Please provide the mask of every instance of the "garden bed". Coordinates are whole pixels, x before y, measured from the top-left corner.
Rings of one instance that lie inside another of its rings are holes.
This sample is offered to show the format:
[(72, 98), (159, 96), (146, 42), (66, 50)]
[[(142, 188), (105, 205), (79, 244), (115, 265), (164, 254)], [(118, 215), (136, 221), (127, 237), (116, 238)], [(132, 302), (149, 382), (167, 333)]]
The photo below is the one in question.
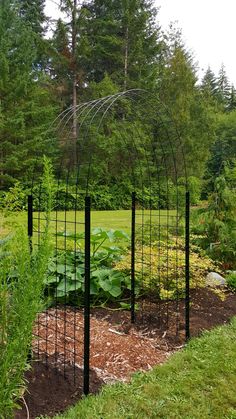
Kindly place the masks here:
[[(184, 301), (179, 302), (179, 314), (176, 318), (176, 302), (159, 302), (159, 310), (163, 315), (163, 320), (157, 316), (157, 303), (143, 300), (143, 314), (137, 314), (137, 324), (130, 326), (130, 314), (126, 311), (117, 311), (99, 308), (92, 309), (91, 322), (91, 393), (97, 392), (104, 383), (111, 383), (117, 381), (128, 381), (135, 371), (151, 369), (154, 365), (162, 363), (175, 351), (181, 348), (184, 344)], [(81, 310), (67, 309), (65, 314), (63, 310), (53, 308), (46, 313), (40, 314), (40, 323), (39, 334), (42, 339), (34, 343), (36, 349), (42, 356), (47, 349), (47, 369), (42, 362), (35, 363), (33, 370), (27, 373), (28, 391), (25, 395), (25, 400), (30, 412), (30, 418), (34, 418), (42, 414), (52, 416), (56, 413), (62, 411), (68, 406), (76, 402), (82, 396), (82, 338), (80, 345), (78, 340), (76, 367), (76, 381), (74, 385), (73, 374), (74, 370), (71, 366), (73, 354), (70, 350), (75, 332), (72, 321), (70, 326), (70, 321), (76, 317), (77, 328), (76, 332), (81, 339), (83, 331), (83, 315)], [(197, 336), (204, 330), (213, 328), (217, 325), (227, 323), (232, 316), (236, 314), (236, 295), (226, 292), (224, 301), (209, 289), (191, 290), (191, 336)], [(66, 361), (66, 371), (61, 362), (62, 370), (56, 373), (54, 366), (56, 360), (60, 367), (60, 360)], [(24, 410), (16, 414), (15, 419), (27, 418), (26, 414)], [(60, 329), (64, 331), (64, 316), (67, 320), (66, 334), (58, 333)], [(57, 330), (57, 344), (55, 349), (54, 336), (55, 330)], [(47, 345), (45, 339), (47, 333), (44, 323), (50, 331), (47, 337)], [(168, 309), (168, 316), (169, 328), (166, 327), (166, 317)], [(177, 337), (176, 333), (176, 321), (180, 329)], [(55, 329), (55, 309), (56, 310), (57, 326)], [(148, 317), (146, 314), (145, 305), (148, 305)], [(62, 376), (66, 372), (66, 379)]]

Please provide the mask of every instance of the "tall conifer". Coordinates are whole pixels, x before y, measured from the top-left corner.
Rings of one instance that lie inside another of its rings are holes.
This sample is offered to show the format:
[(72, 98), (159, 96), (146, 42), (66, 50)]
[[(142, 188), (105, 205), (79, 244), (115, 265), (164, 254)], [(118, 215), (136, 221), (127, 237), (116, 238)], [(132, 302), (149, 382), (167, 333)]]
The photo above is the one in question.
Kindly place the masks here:
[(156, 20), (157, 11), (153, 5), (153, 1), (145, 0), (94, 0), (89, 2), (88, 7), (91, 14), (91, 18), (88, 22), (88, 35), (89, 43), (92, 48), (91, 53), (90, 64), (89, 79), (98, 82), (102, 80), (106, 74), (110, 76), (114, 82), (124, 90), (135, 87), (149, 87), (155, 83), (157, 74), (157, 65), (162, 46), (160, 39), (159, 30)]
[(36, 163), (40, 163), (40, 157), (45, 153), (55, 152), (55, 148), (53, 143), (50, 139), (45, 137), (44, 134), (53, 118), (54, 110), (51, 100), (49, 88), (49, 82), (45, 76), (39, 74), (34, 68), (33, 64), (35, 61), (37, 52), (34, 47), (34, 38), (32, 29), (23, 22), (11, 1), (5, 0), (0, 9), (0, 79), (1, 119), (0, 126), (0, 181), (1, 187), (5, 187), (11, 184), (17, 179), (23, 177)]

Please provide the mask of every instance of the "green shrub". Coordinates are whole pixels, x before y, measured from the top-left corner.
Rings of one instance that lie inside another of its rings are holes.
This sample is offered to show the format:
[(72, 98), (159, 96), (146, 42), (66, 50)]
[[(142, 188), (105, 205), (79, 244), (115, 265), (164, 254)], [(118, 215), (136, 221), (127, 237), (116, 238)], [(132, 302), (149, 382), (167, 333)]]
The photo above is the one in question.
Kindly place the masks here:
[[(170, 179), (161, 179), (160, 182), (152, 182), (151, 189), (147, 182), (142, 186), (136, 186), (136, 191), (137, 205), (144, 208), (161, 209), (175, 209), (178, 203), (178, 207), (184, 207), (185, 201), (185, 182), (184, 178), (180, 178), (177, 185)], [(89, 194), (91, 197), (94, 210), (106, 210), (131, 209), (131, 198), (134, 188), (130, 180), (122, 181), (122, 180), (117, 183), (113, 182), (104, 184), (94, 181), (89, 184)], [(14, 186), (7, 191), (3, 191), (3, 198), (1, 202), (1, 207), (11, 211), (16, 211), (25, 210), (27, 203), (27, 195), (31, 192), (34, 198), (34, 207), (44, 212), (47, 199), (42, 185), (39, 181), (31, 187), (24, 185), (17, 181)], [(78, 190), (75, 184), (66, 184), (65, 179), (52, 184), (54, 195), (53, 209), (58, 211), (71, 210), (75, 209), (80, 210), (84, 210), (84, 202), (85, 190)], [(191, 203), (194, 204), (198, 203), (198, 178), (191, 177), (189, 180), (189, 186), (191, 194)]]
[(192, 223), (191, 230), (194, 235), (192, 239), (194, 243), (201, 246), (212, 258), (219, 261), (223, 264), (225, 269), (233, 269), (236, 265), (236, 211), (235, 202), (236, 196), (235, 191), (230, 189), (228, 184), (224, 176), (220, 176), (215, 181), (215, 190), (209, 198), (208, 206), (192, 213)]
[(8, 212), (19, 211), (26, 209), (27, 203), (27, 198), (28, 192), (27, 190), (23, 188), (22, 184), (18, 181), (16, 181), (14, 185), (15, 186), (10, 187), (8, 191), (4, 192), (3, 195), (1, 202), (1, 207), (8, 211)]
[(228, 273), (226, 277), (227, 285), (233, 292), (236, 292), (236, 272), (231, 272), (229, 273)]
[(40, 246), (35, 251), (31, 251), (25, 227), (18, 228), (14, 236), (0, 242), (0, 360), (0, 417), (5, 418), (9, 418), (13, 417), (13, 410), (24, 391), (25, 383), (23, 377), (24, 373), (28, 367), (27, 360), (31, 346), (33, 325), (37, 314), (41, 307), (41, 301), (44, 279), (47, 265), (51, 250), (49, 235), (50, 209), (52, 199), (50, 189), (51, 168), (49, 162), (45, 161), (44, 184), (48, 191), (48, 210), (46, 217), (45, 229), (42, 235)]
[[(190, 199), (191, 205), (198, 205), (200, 201), (202, 183), (200, 179), (194, 176), (190, 176), (187, 180), (187, 184), (188, 184), (187, 188), (190, 193)], [(186, 178), (179, 178), (178, 181), (179, 193), (180, 191), (181, 198), (183, 197), (185, 201), (186, 182)]]
[[(146, 245), (140, 245), (136, 247), (136, 259), (135, 268), (137, 285), (145, 293), (151, 293), (164, 300), (178, 298), (184, 296), (185, 288), (185, 248), (183, 239), (179, 238), (176, 240), (173, 236), (168, 243), (160, 241), (150, 247)], [(195, 288), (205, 286), (205, 277), (208, 271), (219, 271), (216, 265), (208, 256), (203, 256), (199, 248), (192, 246), (190, 254), (190, 284), (191, 288)], [(130, 253), (124, 259), (116, 264), (116, 269), (120, 270), (128, 273), (130, 268)]]

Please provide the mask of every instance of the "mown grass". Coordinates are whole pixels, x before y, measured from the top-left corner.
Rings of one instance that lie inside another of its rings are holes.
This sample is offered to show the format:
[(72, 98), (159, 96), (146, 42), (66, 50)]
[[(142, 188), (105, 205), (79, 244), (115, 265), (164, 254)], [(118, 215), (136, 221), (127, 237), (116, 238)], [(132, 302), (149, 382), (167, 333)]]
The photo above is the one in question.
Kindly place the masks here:
[[(91, 211), (91, 223), (92, 227), (102, 227), (108, 229), (118, 229), (123, 230), (128, 233), (130, 232), (131, 224), (131, 211), (127, 210), (118, 210), (116, 211)], [(51, 215), (52, 220), (56, 220), (57, 218), (57, 229), (61, 231), (65, 231), (65, 224), (67, 229), (73, 231), (75, 226), (73, 224), (76, 220), (77, 224), (76, 230), (80, 232), (84, 230), (84, 211), (77, 211), (77, 214), (73, 211), (67, 211), (65, 219), (65, 212), (57, 212), (57, 214), (53, 212)], [(137, 224), (141, 224), (143, 222), (150, 223), (150, 217), (152, 218), (152, 222), (156, 222), (158, 224), (165, 225), (168, 221), (170, 225), (176, 213), (174, 210), (166, 211), (167, 210), (153, 211), (150, 215), (150, 211), (146, 210), (143, 213), (139, 210), (137, 210), (136, 218)], [(25, 211), (15, 213), (9, 213), (6, 217), (0, 212), (0, 236), (14, 230), (15, 224), (27, 224), (27, 212)], [(37, 230), (38, 222), (37, 223), (38, 213), (34, 213), (34, 226)], [(51, 223), (53, 228), (55, 228), (55, 221)], [(39, 218), (43, 219), (43, 213), (41, 213)]]
[[(68, 212), (59, 211), (56, 213), (52, 211), (51, 216), (52, 220), (50, 224), (51, 236), (54, 242), (54, 246), (62, 250), (66, 248), (74, 248), (73, 241), (68, 239), (66, 240), (62, 237), (56, 237), (56, 233), (68, 232), (77, 234), (84, 233), (85, 228), (84, 223), (84, 211), (66, 211)], [(91, 228), (101, 227), (108, 230), (113, 229), (122, 230), (130, 235), (131, 235), (131, 211), (127, 210), (118, 210), (116, 211), (91, 211)], [(166, 229), (165, 225), (175, 225), (176, 221), (176, 210), (166, 210), (154, 211), (144, 210), (146, 211), (136, 210), (136, 230), (142, 230), (144, 224), (153, 224), (160, 225)], [(25, 229), (27, 229), (27, 212), (25, 211), (15, 213), (9, 213), (7, 216), (0, 213), (0, 238), (14, 231), (17, 224), (25, 225)], [(44, 218), (44, 213), (40, 213), (34, 212), (33, 215), (33, 244), (38, 242), (38, 232), (44, 230), (45, 223)], [(130, 245), (126, 240), (122, 240), (118, 243), (125, 248)]]
[(66, 413), (54, 417), (54, 419), (131, 419), (151, 418), (176, 419), (236, 419), (236, 318), (234, 318), (230, 325), (219, 327), (213, 331), (204, 333), (202, 337), (191, 340), (185, 348), (171, 357), (167, 363), (157, 367), (149, 373), (138, 373), (134, 375), (130, 384), (118, 384), (111, 386), (105, 386), (99, 395), (87, 397)]

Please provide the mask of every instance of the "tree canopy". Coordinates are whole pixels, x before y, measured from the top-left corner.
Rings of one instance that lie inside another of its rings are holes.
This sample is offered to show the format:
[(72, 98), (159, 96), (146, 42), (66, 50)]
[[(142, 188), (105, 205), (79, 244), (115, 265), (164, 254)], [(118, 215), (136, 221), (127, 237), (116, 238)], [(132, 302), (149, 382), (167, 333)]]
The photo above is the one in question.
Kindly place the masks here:
[[(0, 10), (0, 187), (6, 189), (18, 180), (25, 180), (26, 174), (32, 172), (35, 166), (40, 166), (43, 154), (50, 154), (56, 162), (59, 156), (64, 156), (64, 164), (76, 154), (79, 124), (75, 110), (80, 103), (107, 95), (136, 88), (145, 89), (158, 99), (168, 111), (182, 140), (189, 175), (204, 179), (214, 176), (219, 168), (230, 160), (231, 166), (235, 153), (235, 142), (233, 124), (235, 119), (236, 95), (234, 86), (230, 84), (223, 64), (217, 76), (209, 67), (200, 83), (197, 77), (197, 65), (191, 52), (187, 50), (179, 29), (172, 26), (166, 34), (158, 22), (158, 11), (152, 0), (61, 0), (58, 6), (63, 13), (61, 18), (55, 23), (53, 31), (47, 32), (49, 19), (45, 14), (45, 0), (2, 0)], [(95, 134), (89, 150), (93, 153), (96, 169), (93, 174), (96, 184), (113, 185), (118, 174), (123, 184), (128, 184), (130, 177), (130, 159), (123, 159), (122, 167), (105, 170), (101, 159), (110, 159), (115, 162), (120, 160), (119, 133), (126, 104), (117, 111), (113, 112), (99, 133), (99, 146), (95, 144)], [(130, 117), (126, 132), (127, 148), (131, 147), (134, 126), (142, 132), (143, 142), (152, 140), (150, 136), (156, 130), (151, 121), (148, 127), (139, 126), (142, 110), (140, 106), (139, 115)], [(67, 132), (54, 133), (49, 128), (57, 114), (69, 107), (73, 110)], [(178, 142), (173, 145), (179, 173), (183, 173), (183, 163)], [(152, 101), (145, 105), (145, 112), (152, 114)], [(68, 135), (71, 139), (70, 143), (66, 142)]]

